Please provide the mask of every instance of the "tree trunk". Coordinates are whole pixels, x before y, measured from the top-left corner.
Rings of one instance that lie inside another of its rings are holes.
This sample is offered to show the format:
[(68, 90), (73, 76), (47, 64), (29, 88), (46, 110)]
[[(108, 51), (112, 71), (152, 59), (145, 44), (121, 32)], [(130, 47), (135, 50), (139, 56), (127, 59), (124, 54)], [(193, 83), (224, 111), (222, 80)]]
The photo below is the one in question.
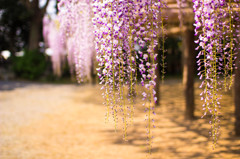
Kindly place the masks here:
[(39, 18), (33, 17), (37, 19), (33, 19), (30, 27), (29, 41), (29, 45), (28, 49), (31, 50), (37, 50), (39, 46), (40, 39), (40, 35), (41, 19)]
[(240, 53), (237, 54), (236, 64), (237, 70), (236, 68), (235, 73), (234, 90), (234, 95), (235, 111), (235, 134), (238, 136), (240, 136)]
[(47, 0), (47, 1), (44, 7), (42, 8), (39, 7), (39, 0), (32, 0), (29, 5), (31, 6), (27, 8), (29, 9), (29, 11), (31, 14), (31, 22), (30, 26), (29, 41), (28, 49), (31, 50), (37, 50), (39, 48), (39, 44), (42, 32), (41, 27), (42, 29), (42, 20), (44, 15), (46, 11), (46, 9), (49, 3), (49, 0)]
[(185, 119), (192, 120), (194, 119), (194, 112), (195, 108), (194, 99), (194, 75), (195, 57), (194, 38), (194, 31), (189, 29), (187, 29), (184, 34), (183, 41), (183, 47), (184, 45), (183, 54), (183, 78), (184, 90), (186, 107), (185, 114)]

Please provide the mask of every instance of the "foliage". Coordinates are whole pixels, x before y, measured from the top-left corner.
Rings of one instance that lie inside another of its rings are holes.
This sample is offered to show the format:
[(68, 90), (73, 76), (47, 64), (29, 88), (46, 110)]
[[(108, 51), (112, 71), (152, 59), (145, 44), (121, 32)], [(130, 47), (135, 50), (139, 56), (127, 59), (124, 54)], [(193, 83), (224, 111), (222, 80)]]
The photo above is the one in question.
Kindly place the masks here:
[(27, 43), (28, 42), (29, 30), (30, 13), (25, 9), (27, 8), (18, 1), (20, 0), (4, 0), (0, 1), (0, 50), (4, 50), (17, 51), (23, 48)]
[(43, 54), (36, 51), (24, 51), (24, 56), (20, 57), (14, 57), (13, 60), (13, 69), (15, 73), (18, 77), (27, 79), (31, 80), (35, 80), (42, 76), (46, 68), (47, 65), (45, 57)]

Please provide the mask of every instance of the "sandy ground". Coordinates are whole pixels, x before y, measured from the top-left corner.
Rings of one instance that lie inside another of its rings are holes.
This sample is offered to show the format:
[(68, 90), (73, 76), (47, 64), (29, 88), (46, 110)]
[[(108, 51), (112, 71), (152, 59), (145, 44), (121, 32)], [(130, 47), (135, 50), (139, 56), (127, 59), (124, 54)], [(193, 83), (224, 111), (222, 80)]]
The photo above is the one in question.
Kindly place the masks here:
[(119, 122), (117, 131), (116, 133), (112, 122), (106, 124), (105, 117), (106, 109), (102, 103), (101, 91), (98, 86), (91, 86), (40, 84), (12, 82), (0, 82), (0, 159), (143, 159), (147, 158), (158, 159), (240, 159), (240, 137), (234, 137), (233, 125), (234, 121), (233, 114), (234, 109), (231, 96), (231, 92), (224, 93), (222, 104), (222, 115), (221, 134), (217, 148), (213, 151), (211, 148), (211, 140), (208, 134), (209, 126), (207, 117), (201, 120), (201, 103), (198, 95), (200, 90), (196, 90), (197, 119), (193, 121), (185, 121), (183, 117), (184, 111), (184, 100), (181, 82), (177, 80), (168, 80), (161, 88), (161, 107), (156, 109), (157, 114), (155, 117), (156, 128), (154, 130), (154, 142), (151, 156), (149, 157), (147, 151), (146, 143), (144, 113), (141, 104), (136, 104), (135, 118), (132, 126), (128, 128), (128, 142), (122, 140), (122, 132), (121, 117), (119, 117)]

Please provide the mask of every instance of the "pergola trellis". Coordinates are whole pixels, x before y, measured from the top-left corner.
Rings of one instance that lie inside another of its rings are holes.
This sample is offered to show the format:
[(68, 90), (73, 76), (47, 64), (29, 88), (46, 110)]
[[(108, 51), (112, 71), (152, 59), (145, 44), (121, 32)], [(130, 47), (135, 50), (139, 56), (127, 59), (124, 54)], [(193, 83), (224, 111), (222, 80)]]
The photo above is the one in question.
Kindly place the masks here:
[[(163, 14), (167, 15), (168, 19), (164, 22), (168, 24), (166, 26), (166, 33), (168, 36), (175, 35), (181, 35), (183, 40), (183, 79), (185, 97), (186, 105), (185, 115), (186, 119), (194, 119), (194, 78), (196, 53), (194, 39), (194, 27), (193, 25), (194, 21), (193, 2), (188, 0), (182, 1), (170, 0), (166, 0), (168, 8), (163, 8)], [(239, 70), (240, 64), (240, 53), (237, 53), (236, 66), (239, 69), (235, 69), (234, 89), (235, 115), (236, 120), (235, 121), (235, 131), (236, 135), (240, 136), (240, 97), (239, 99), (240, 91), (240, 68)], [(231, 2), (232, 6), (239, 5), (239, 2), (235, 2), (228, 0), (225, 2)], [(240, 8), (233, 7), (233, 10), (233, 11), (238, 12), (240, 11)], [(228, 11), (228, 7), (225, 7), (225, 10)]]

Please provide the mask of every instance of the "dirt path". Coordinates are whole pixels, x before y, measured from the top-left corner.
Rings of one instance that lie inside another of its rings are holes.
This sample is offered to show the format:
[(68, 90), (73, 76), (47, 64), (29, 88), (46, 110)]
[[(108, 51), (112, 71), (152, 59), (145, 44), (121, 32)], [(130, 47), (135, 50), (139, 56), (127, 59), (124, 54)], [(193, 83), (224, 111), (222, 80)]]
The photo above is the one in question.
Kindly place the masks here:
[[(101, 93), (98, 88), (90, 86), (62, 85), (36, 84), (25, 84), (20, 87), (0, 91), (0, 159), (145, 159), (147, 154), (145, 136), (145, 132), (144, 113), (136, 110), (134, 122), (134, 127), (129, 127), (128, 134), (128, 142), (122, 141), (121, 124), (120, 124), (116, 134), (113, 124), (105, 124), (105, 108), (102, 103)], [(223, 121), (223, 130), (225, 130), (219, 142), (219, 147), (214, 151), (211, 150), (211, 142), (208, 136), (208, 131), (209, 125), (205, 119), (198, 119), (194, 122), (185, 122), (182, 116), (184, 101), (181, 93), (182, 87), (179, 82), (170, 83), (161, 89), (162, 93), (162, 107), (157, 109), (157, 115), (156, 119), (157, 127), (154, 131), (154, 136), (153, 153), (150, 158), (157, 159), (226, 159), (240, 159), (240, 139), (231, 136), (233, 128), (232, 124), (233, 120), (231, 116), (233, 110), (231, 109), (228, 116)], [(177, 87), (179, 92), (168, 91)], [(197, 116), (202, 115), (197, 110)], [(1, 83), (7, 87), (8, 83)], [(174, 96), (175, 98), (169, 98)]]

